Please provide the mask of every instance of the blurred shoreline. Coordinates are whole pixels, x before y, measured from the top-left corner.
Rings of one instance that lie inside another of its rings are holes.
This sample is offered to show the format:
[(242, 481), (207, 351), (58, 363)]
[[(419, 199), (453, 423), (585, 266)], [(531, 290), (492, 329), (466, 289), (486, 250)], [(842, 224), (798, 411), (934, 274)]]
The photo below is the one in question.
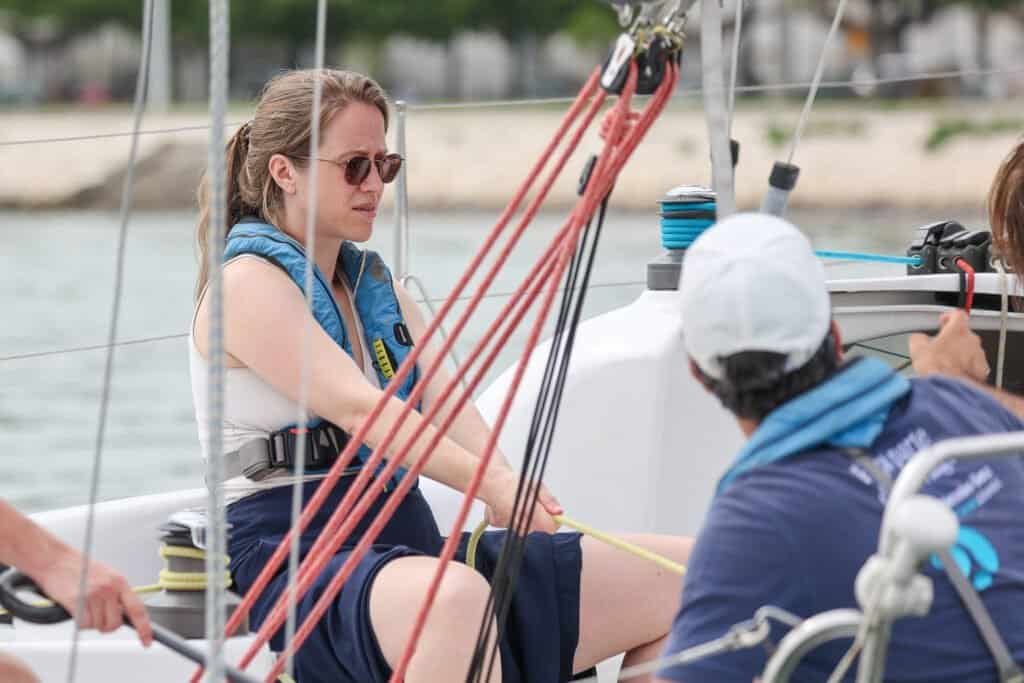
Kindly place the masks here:
[[(996, 168), (1024, 130), (1013, 118), (1020, 102), (1007, 101), (994, 105), (963, 101), (882, 108), (848, 101), (823, 103), (815, 111), (794, 160), (803, 170), (792, 204), (805, 207), (981, 208)], [(408, 189), (411, 209), (496, 209), (505, 205), (561, 120), (564, 106), (454, 109), (412, 109), (407, 120)], [(0, 187), (0, 208), (114, 208), (119, 204), (130, 144), (131, 114), (124, 107), (98, 110), (0, 111), (0, 143), (66, 137), (81, 139), (0, 146), (0, 156), (7, 171)], [(652, 210), (665, 190), (679, 184), (710, 182), (704, 112), (691, 102), (675, 103), (653, 128), (616, 184), (614, 202), (622, 208)], [(174, 113), (146, 115), (141, 129), (156, 132), (139, 136), (134, 206), (145, 209), (186, 209), (195, 205), (195, 190), (206, 162), (206, 114), (194, 109)], [(773, 161), (788, 156), (788, 139), (800, 111), (794, 103), (767, 101), (742, 104), (735, 116), (734, 135), (743, 144), (737, 174), (737, 201), (743, 207), (758, 206)], [(564, 207), (574, 202), (577, 175), (587, 156), (601, 147), (595, 133), (588, 132), (551, 194), (550, 206)], [(235, 125), (245, 119), (242, 112), (229, 117)], [(391, 204), (392, 192), (385, 193), (385, 205)]]

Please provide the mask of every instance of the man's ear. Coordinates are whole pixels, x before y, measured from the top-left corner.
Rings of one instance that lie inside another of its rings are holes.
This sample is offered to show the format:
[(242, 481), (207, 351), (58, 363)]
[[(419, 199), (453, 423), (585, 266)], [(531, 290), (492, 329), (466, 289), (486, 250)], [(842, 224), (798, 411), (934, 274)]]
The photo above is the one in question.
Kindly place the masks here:
[(834, 340), (836, 357), (838, 362), (842, 363), (844, 356), (841, 331), (836, 321), (833, 319), (831, 322), (831, 333)]
[(282, 154), (273, 154), (268, 163), (268, 171), (273, 180), (284, 193), (289, 194), (294, 194), (296, 190), (296, 172), (292, 161)]
[(707, 383), (705, 377), (696, 364), (691, 358), (689, 361), (689, 367), (691, 374), (694, 378), (706, 391), (710, 392), (710, 388)]

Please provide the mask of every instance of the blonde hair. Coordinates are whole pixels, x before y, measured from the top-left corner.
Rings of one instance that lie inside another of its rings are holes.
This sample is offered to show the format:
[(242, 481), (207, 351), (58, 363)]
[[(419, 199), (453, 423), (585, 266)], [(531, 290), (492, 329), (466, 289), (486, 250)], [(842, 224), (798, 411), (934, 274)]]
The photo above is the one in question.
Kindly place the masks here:
[[(320, 70), (307, 69), (287, 71), (271, 79), (264, 88), (252, 119), (237, 130), (226, 144), (227, 207), (225, 233), (244, 216), (252, 215), (276, 225), (283, 202), (283, 193), (269, 173), (269, 160), (275, 153), (293, 158), (308, 155), (312, 129), (310, 124), (314, 86), (317, 78), (321, 80), (321, 104), (319, 122), (321, 134), (334, 115), (353, 102), (361, 102), (375, 107), (383, 114), (386, 131), (389, 120), (387, 100), (384, 90), (371, 78), (354, 72), (328, 69)], [(196, 231), (196, 239), (200, 261), (195, 295), (197, 299), (205, 286), (209, 275), (207, 238), (211, 213), (207, 175), (203, 175), (198, 191), (199, 215)]]
[(1021, 142), (1004, 160), (997, 173), (988, 197), (988, 212), (993, 241), (1003, 262), (1018, 274), (1024, 275), (1024, 142)]

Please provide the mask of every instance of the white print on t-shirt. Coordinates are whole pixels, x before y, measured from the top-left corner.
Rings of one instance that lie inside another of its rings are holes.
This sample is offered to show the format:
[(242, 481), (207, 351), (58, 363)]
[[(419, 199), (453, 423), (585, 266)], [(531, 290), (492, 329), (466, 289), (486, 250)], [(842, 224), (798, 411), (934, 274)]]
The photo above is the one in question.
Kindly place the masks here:
[[(918, 452), (932, 445), (933, 440), (929, 433), (922, 427), (918, 427), (909, 433), (895, 445), (872, 457), (877, 467), (881, 469), (891, 480), (895, 480), (899, 473), (909, 460)], [(928, 482), (932, 482), (953, 474), (956, 470), (956, 462), (948, 461), (939, 466), (929, 475)], [(873, 476), (858, 465), (851, 464), (849, 471), (852, 475), (866, 485), (873, 486), (877, 484)], [(879, 500), (884, 503), (887, 496), (879, 488)]]
[[(1003, 483), (988, 464), (970, 473), (950, 492), (941, 497), (942, 501), (955, 511), (958, 518), (962, 519), (988, 502), (1003, 488)], [(891, 480), (895, 480), (900, 471), (917, 452), (931, 445), (934, 441), (924, 428), (917, 427), (894, 446), (871, 458), (876, 466), (884, 472)], [(929, 476), (928, 483), (953, 475), (956, 471), (956, 461), (949, 460), (937, 467)], [(850, 474), (867, 486), (874, 486), (878, 483), (870, 473), (857, 464), (851, 464), (849, 468)], [(878, 495), (880, 502), (885, 503), (887, 497), (882, 487), (878, 487)]]

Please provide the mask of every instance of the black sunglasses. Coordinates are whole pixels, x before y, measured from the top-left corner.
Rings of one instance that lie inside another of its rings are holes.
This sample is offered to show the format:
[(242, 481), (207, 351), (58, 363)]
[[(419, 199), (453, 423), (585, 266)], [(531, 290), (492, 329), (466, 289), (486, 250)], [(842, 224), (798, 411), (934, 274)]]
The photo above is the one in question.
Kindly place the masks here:
[(350, 185), (359, 186), (366, 180), (370, 173), (371, 165), (375, 165), (383, 183), (390, 183), (395, 179), (400, 170), (404, 159), (398, 154), (390, 154), (371, 159), (368, 155), (355, 155), (344, 162), (331, 159), (305, 156), (292, 156), (297, 159), (324, 161), (340, 167), (344, 170), (345, 179)]

